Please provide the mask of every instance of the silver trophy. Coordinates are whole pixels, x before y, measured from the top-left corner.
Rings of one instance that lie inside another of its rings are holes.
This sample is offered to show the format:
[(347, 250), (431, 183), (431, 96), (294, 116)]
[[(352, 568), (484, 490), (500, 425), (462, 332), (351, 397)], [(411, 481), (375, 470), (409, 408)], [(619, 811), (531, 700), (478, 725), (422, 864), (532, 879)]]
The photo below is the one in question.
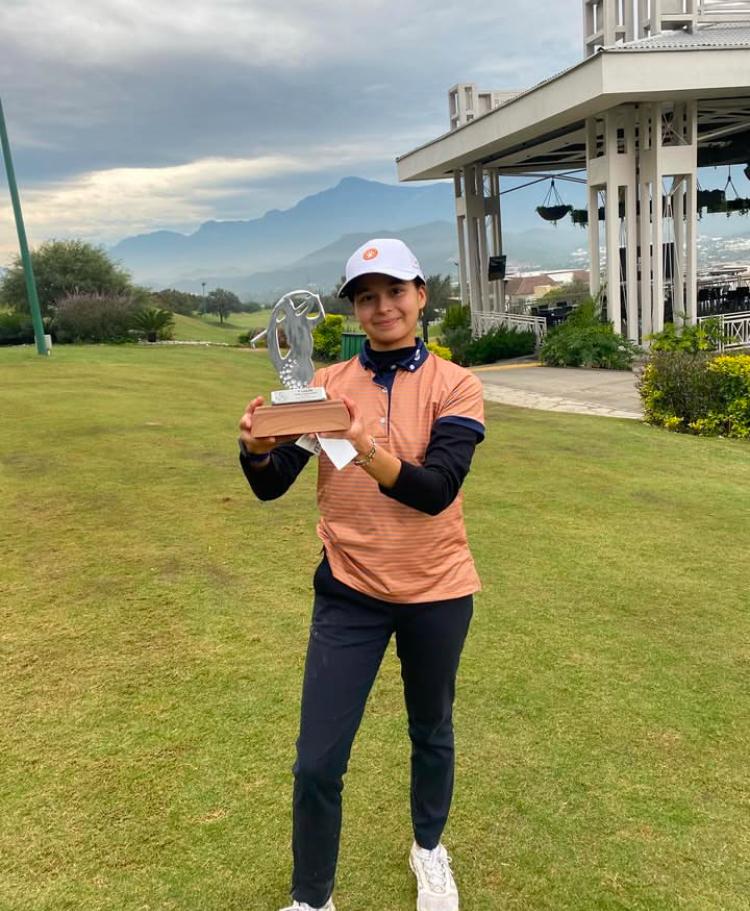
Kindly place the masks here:
[[(267, 335), (269, 355), (285, 389), (273, 391), (271, 395), (271, 406), (262, 406), (253, 413), (253, 432), (257, 437), (286, 436), (330, 432), (348, 429), (350, 422), (348, 410), (341, 400), (328, 401), (324, 387), (310, 387), (315, 370), (312, 359), (313, 349), (313, 331), (326, 317), (319, 295), (307, 290), (296, 290), (283, 295), (273, 308), (267, 329), (253, 339), (253, 343)], [(283, 350), (281, 343), (281, 332), (286, 337), (287, 349)]]
[[(310, 387), (315, 368), (312, 361), (314, 328), (324, 320), (325, 314), (319, 295), (305, 290), (298, 290), (287, 293), (277, 302), (272, 311), (267, 332), (269, 356), (286, 390), (272, 391), (272, 404), (287, 404), (291, 402), (325, 400), (325, 389)], [(280, 342), (280, 332), (285, 334), (288, 349), (283, 351)]]

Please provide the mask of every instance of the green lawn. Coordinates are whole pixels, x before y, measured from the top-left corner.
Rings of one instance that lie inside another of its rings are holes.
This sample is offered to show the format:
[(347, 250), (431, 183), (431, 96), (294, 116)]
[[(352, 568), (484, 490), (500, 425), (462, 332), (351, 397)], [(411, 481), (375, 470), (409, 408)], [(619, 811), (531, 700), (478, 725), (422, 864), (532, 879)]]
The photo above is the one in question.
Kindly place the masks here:
[[(248, 399), (275, 386), (265, 355), (233, 348), (57, 347), (47, 360), (26, 349), (0, 349), (2, 523), (0, 725), (0, 908), (4, 911), (274, 911), (284, 903), (289, 873), (290, 786), (313, 568), (318, 557), (312, 466), (283, 501), (267, 505), (254, 501), (236, 463), (236, 424)], [(467, 911), (623, 911), (748, 911), (750, 890), (750, 807), (747, 772), (750, 749), (750, 629), (746, 556), (750, 548), (750, 448), (744, 443), (672, 435), (630, 422), (492, 406), (488, 406), (488, 435), (465, 487), (469, 531), (484, 584), (462, 663), (456, 712), (458, 759), (455, 807), (446, 835)], [(337, 904), (339, 911), (413, 909), (415, 890), (409, 871), (408, 748), (397, 662), (391, 650), (370, 702), (348, 773)]]
[[(222, 325), (217, 317), (211, 315), (201, 316), (187, 316), (175, 313), (174, 339), (181, 341), (204, 341), (236, 345), (240, 333), (257, 332), (267, 327), (270, 319), (270, 310), (263, 310), (252, 314), (244, 313), (232, 314)], [(345, 324), (345, 332), (360, 332), (358, 323), (350, 317)]]
[(200, 316), (188, 316), (180, 314), (175, 314), (175, 320), (174, 339), (182, 341), (205, 341), (225, 343), (236, 346), (239, 334), (251, 331), (259, 331), (268, 325), (270, 311), (264, 310), (253, 313), (239, 313), (233, 314), (221, 324), (218, 317), (212, 315)]

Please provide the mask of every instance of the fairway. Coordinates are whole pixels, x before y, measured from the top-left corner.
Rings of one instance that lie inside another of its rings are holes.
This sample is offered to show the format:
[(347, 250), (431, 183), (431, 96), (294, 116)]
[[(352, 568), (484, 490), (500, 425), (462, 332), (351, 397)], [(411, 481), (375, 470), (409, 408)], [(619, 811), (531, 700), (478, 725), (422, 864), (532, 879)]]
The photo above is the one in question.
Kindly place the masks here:
[(205, 341), (233, 345), (237, 345), (240, 334), (248, 333), (252, 335), (267, 327), (270, 315), (270, 310), (263, 310), (253, 313), (232, 313), (222, 323), (217, 316), (209, 315), (192, 315), (174, 314), (174, 339), (180, 341)]
[[(278, 386), (266, 354), (237, 348), (62, 346), (44, 360), (30, 347), (0, 350), (1, 642), (0, 910), (15, 911), (276, 911), (288, 896), (291, 774), (314, 568), (319, 557), (312, 464), (285, 498), (265, 505), (254, 500), (237, 463), (237, 423), (249, 398)], [(748, 443), (673, 435), (632, 422), (487, 405), (488, 434), (465, 486), (467, 526), (483, 584), (459, 673), (456, 725), (458, 759), (454, 808), (446, 835), (465, 911), (747, 911), (750, 892), (750, 803), (747, 774), (750, 746), (750, 627), (747, 568), (750, 539), (750, 447)], [(338, 911), (412, 911), (417, 891), (405, 862), (412, 838), (408, 808), (408, 743), (397, 660), (390, 648), (365, 715), (346, 778), (344, 830), (335, 899)]]
[[(222, 323), (214, 315), (190, 315), (174, 314), (174, 325), (173, 338), (178, 341), (204, 341), (216, 344), (237, 345), (239, 336), (248, 332), (252, 336), (268, 327), (271, 311), (266, 309), (252, 313), (233, 313)], [(345, 322), (345, 332), (360, 332), (358, 324), (350, 318)], [(437, 337), (433, 331), (430, 338), (434, 340), (433, 336)]]

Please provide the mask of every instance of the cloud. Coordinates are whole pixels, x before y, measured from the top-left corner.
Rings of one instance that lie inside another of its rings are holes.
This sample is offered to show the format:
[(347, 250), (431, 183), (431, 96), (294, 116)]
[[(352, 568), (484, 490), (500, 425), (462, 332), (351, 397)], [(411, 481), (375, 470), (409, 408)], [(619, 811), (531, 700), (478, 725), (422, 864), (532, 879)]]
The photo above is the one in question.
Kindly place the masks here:
[[(296, 187), (301, 179), (317, 178), (321, 189), (329, 184), (340, 168), (353, 171), (372, 168), (372, 149), (366, 144), (348, 143), (298, 150), (296, 154), (267, 155), (254, 158), (207, 158), (180, 165), (155, 168), (117, 168), (93, 172), (28, 190), (22, 197), (24, 216), (30, 243), (35, 245), (50, 237), (79, 237), (106, 244), (115, 242), (126, 235), (166, 228), (189, 232), (199, 223), (214, 218), (218, 209), (223, 209), (227, 218), (246, 218), (260, 214), (269, 208), (293, 204), (300, 195)], [(0, 205), (0, 262), (9, 262), (18, 250), (10, 202)], [(286, 193), (282, 185), (295, 177)]]
[[(304, 62), (308, 51), (318, 43), (304, 21), (276, 3), (240, 0), (183, 0), (179, 4), (166, 2), (157, 4), (147, 0), (79, 0), (71, 4), (61, 4), (56, 0), (37, 0), (34, 4), (19, 2), (6, 4), (0, 12), (0, 28), (42, 60), (66, 59), (73, 53), (78, 62), (95, 65), (121, 64), (177, 50), (188, 55), (209, 52), (216, 56), (234, 55), (263, 64), (284, 59), (286, 66)], [(334, 9), (334, 3), (317, 5)]]
[[(487, 88), (524, 88), (580, 58), (580, 0), (528, 0), (521, 15), (517, 4), (470, 7), (447, 0), (370, 0), (365, 4), (343, 4), (338, 0), (189, 0), (157, 3), (146, 0), (10, 0), (0, 6), (3, 53), (0, 57), (0, 84), (32, 238), (83, 229), (103, 238), (162, 225), (193, 226), (204, 218), (253, 217), (264, 207), (283, 206), (348, 174), (395, 180), (395, 157), (447, 130), (447, 90), (454, 82), (471, 80)], [(220, 188), (208, 176), (205, 162), (266, 162), (263, 172), (237, 174)], [(173, 193), (161, 183), (169, 174)]]

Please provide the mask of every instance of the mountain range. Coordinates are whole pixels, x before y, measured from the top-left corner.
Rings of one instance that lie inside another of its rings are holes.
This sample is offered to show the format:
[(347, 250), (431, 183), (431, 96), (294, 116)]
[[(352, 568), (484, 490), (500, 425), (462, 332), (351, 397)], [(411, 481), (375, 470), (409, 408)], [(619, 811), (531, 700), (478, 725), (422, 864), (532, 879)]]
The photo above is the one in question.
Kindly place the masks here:
[[(337, 283), (349, 254), (371, 237), (398, 235), (415, 251), (426, 273), (456, 274), (457, 242), (452, 184), (448, 183), (391, 185), (349, 176), (335, 186), (306, 197), (287, 210), (271, 210), (258, 219), (204, 222), (192, 235), (163, 230), (126, 238), (109, 250), (113, 258), (121, 262), (139, 283), (155, 288), (173, 287), (188, 291), (224, 287), (244, 297), (265, 301), (298, 286), (327, 291)], [(534, 210), (539, 201), (538, 185), (503, 196), (504, 247), (511, 272), (587, 267), (587, 233), (566, 220), (555, 226), (540, 221)], [(746, 255), (748, 231), (736, 233), (739, 224), (728, 225), (725, 216), (707, 216), (701, 223), (702, 241), (698, 251), (713, 262), (735, 259), (740, 251)], [(571, 204), (581, 204), (579, 186), (570, 187)]]

